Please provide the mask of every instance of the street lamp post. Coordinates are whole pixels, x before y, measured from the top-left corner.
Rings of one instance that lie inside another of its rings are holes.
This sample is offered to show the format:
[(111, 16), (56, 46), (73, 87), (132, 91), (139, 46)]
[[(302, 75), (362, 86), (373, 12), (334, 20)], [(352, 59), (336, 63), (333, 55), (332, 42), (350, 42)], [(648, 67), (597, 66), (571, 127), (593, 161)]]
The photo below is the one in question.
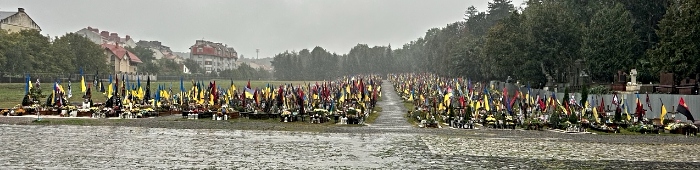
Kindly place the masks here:
[(256, 59), (259, 59), (259, 53), (260, 49), (256, 49)]

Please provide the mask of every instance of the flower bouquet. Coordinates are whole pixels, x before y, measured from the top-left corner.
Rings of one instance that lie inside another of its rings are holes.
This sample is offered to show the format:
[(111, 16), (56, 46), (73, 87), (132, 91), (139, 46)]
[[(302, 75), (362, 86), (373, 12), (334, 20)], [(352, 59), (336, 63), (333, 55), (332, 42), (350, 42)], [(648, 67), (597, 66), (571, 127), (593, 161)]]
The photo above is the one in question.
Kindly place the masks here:
[(287, 110), (286, 110), (282, 112), (281, 115), (282, 116), (288, 116), (292, 114), (293, 113)]
[(678, 122), (674, 123), (668, 123), (664, 128), (664, 130), (668, 133), (681, 134), (689, 132), (687, 131), (697, 132), (698, 129), (696, 125), (686, 123)]

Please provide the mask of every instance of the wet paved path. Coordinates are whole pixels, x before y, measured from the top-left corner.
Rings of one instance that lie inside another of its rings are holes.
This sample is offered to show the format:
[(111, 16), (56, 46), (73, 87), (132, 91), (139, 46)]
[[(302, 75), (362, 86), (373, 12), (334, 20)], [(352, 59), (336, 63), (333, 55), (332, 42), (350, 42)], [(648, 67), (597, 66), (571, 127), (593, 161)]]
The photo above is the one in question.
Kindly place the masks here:
[(369, 128), (382, 130), (385, 131), (401, 130), (405, 130), (413, 128), (407, 121), (405, 117), (406, 110), (404, 107), (402, 99), (398, 96), (390, 82), (385, 80), (382, 87), (382, 97), (381, 101), (377, 102), (377, 106), (381, 107), (383, 111), (375, 121), (374, 124), (369, 125)]

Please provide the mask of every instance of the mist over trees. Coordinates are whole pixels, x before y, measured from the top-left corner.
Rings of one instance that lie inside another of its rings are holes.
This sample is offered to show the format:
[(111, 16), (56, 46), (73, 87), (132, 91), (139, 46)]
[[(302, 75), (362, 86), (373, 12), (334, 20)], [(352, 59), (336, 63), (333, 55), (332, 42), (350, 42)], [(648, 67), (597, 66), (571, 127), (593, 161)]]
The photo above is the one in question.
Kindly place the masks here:
[(311, 50), (305, 49), (298, 52), (284, 52), (276, 55), (271, 63), (275, 69), (273, 76), (280, 80), (321, 80), (349, 74), (416, 72), (430, 72), (449, 77), (468, 77), (475, 80), (504, 80), (509, 76), (515, 79), (534, 84), (545, 83), (548, 75), (556, 82), (567, 82), (566, 76), (574, 62), (582, 61), (584, 70), (594, 82), (608, 83), (613, 81), (613, 76), (619, 69), (626, 72), (635, 67), (639, 72), (638, 80), (642, 82), (658, 81), (658, 72), (675, 72), (680, 77), (690, 76), (700, 71), (700, 26), (700, 14), (694, 9), (700, 9), (700, 3), (696, 1), (658, 0), (650, 0), (643, 3), (632, 0), (590, 0), (586, 1), (552, 0), (534, 0), (528, 1), (525, 8), (517, 10), (509, 0), (495, 0), (488, 3), (488, 9), (481, 11), (472, 6), (466, 8), (463, 20), (448, 24), (441, 28), (433, 28), (426, 31), (425, 35), (394, 49), (389, 46), (380, 46), (370, 47), (364, 44), (359, 44), (351, 49), (347, 54), (331, 54), (319, 46)]

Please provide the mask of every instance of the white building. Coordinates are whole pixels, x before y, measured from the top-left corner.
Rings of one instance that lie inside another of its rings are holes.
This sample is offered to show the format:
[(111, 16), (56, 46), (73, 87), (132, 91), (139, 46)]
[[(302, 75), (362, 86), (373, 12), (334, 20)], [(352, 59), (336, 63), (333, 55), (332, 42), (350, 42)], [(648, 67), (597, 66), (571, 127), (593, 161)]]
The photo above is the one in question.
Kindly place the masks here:
[(224, 70), (230, 70), (236, 68), (236, 61), (238, 57), (237, 53), (234, 48), (228, 46), (220, 43), (216, 43), (208, 41), (202, 40), (197, 40), (195, 44), (190, 47), (190, 59), (194, 60), (199, 65), (204, 69), (206, 73), (217, 73)]
[(170, 47), (162, 45), (162, 43), (158, 41), (145, 41), (141, 40), (136, 43), (137, 45), (138, 46), (143, 47), (149, 49), (153, 52), (153, 56), (156, 60), (165, 59), (173, 60), (177, 63), (181, 64), (184, 60), (184, 58), (174, 53), (170, 48)]
[(100, 32), (98, 28), (87, 27), (80, 30), (75, 33), (85, 37), (97, 44), (105, 44), (118, 45), (122, 47), (136, 47), (136, 44), (132, 38), (128, 35), (127, 35), (123, 38), (119, 37), (118, 33), (105, 31)]
[(41, 29), (25, 12), (24, 8), (18, 8), (18, 12), (12, 12), (0, 11), (0, 29), (6, 30), (7, 32), (11, 33), (18, 32), (22, 30), (27, 30), (32, 29), (36, 30), (41, 31)]

